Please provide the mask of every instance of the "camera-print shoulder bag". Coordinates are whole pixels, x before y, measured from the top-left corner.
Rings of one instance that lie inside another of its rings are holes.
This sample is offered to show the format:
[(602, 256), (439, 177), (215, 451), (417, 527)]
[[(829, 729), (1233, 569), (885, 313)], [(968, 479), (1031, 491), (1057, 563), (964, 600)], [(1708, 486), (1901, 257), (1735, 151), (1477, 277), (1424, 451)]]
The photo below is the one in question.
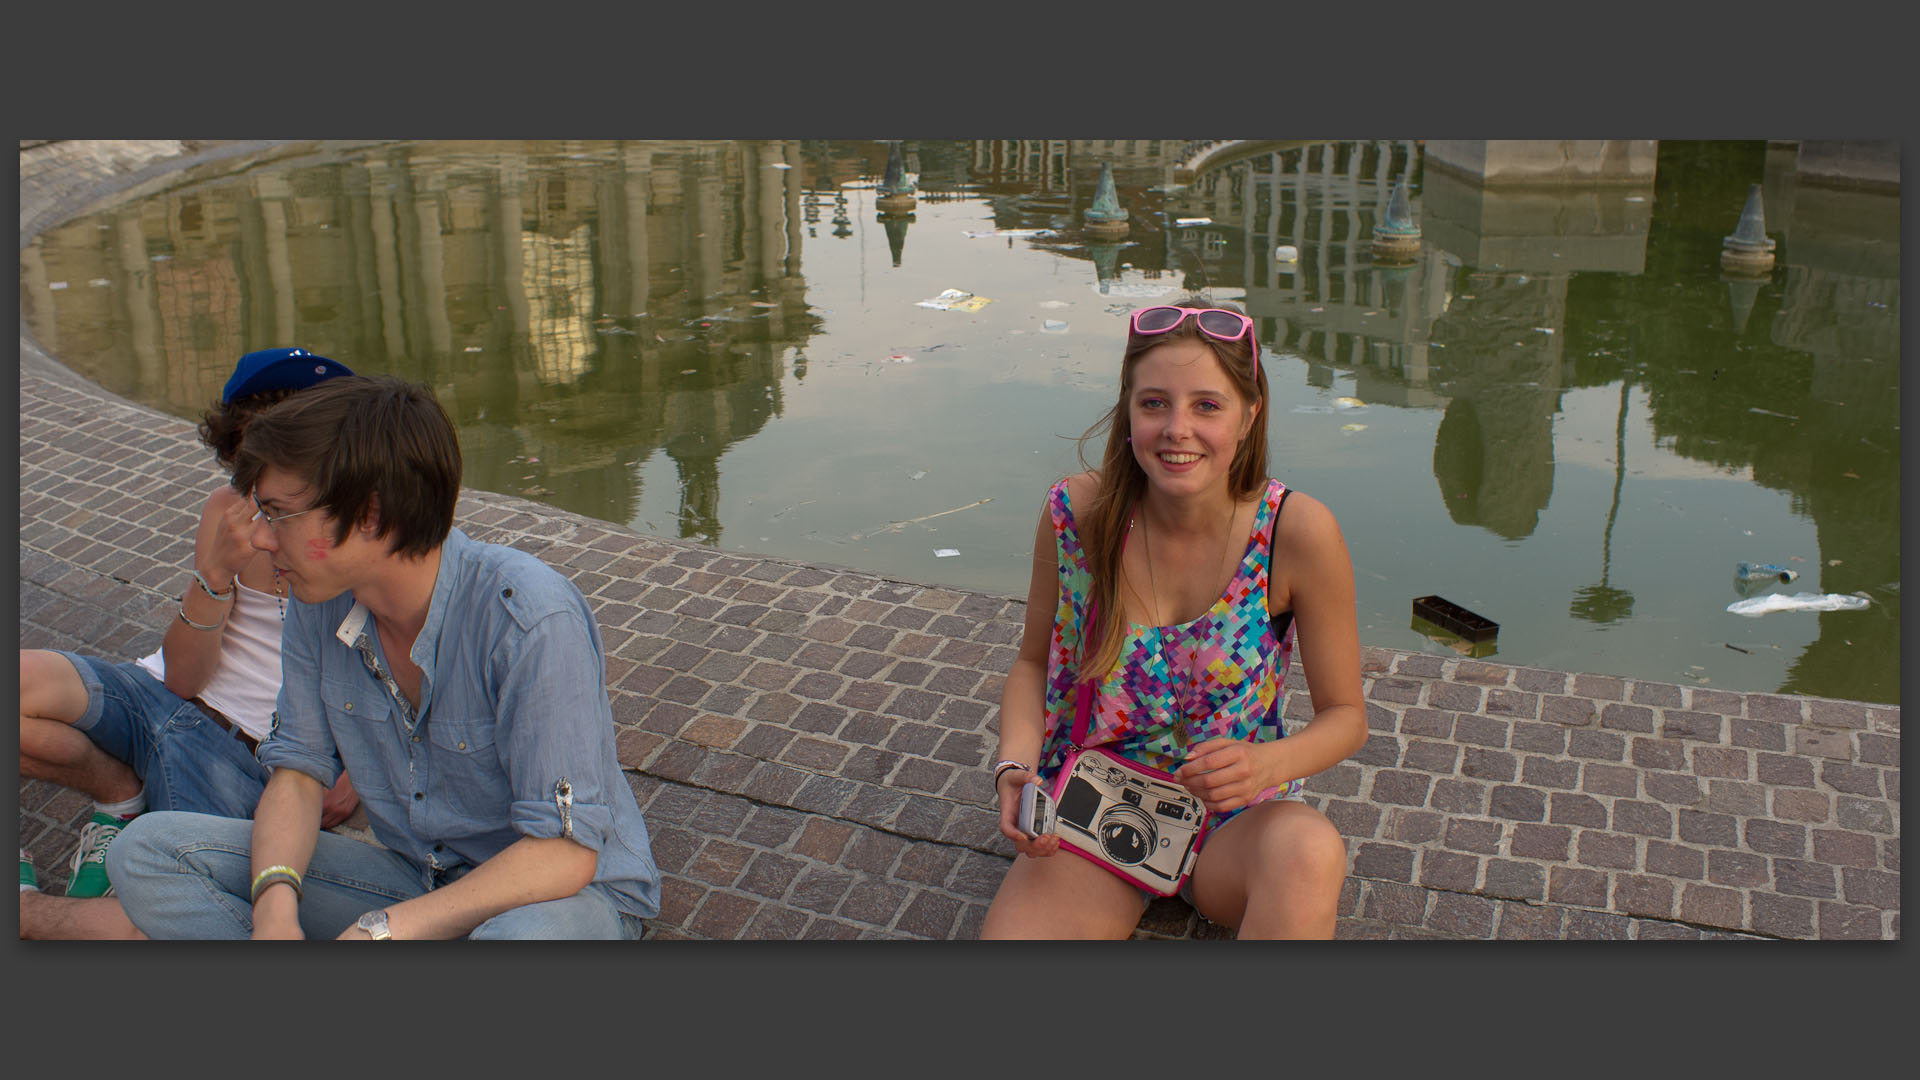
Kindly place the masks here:
[[(1055, 830), (1063, 848), (1098, 865), (1149, 892), (1162, 897), (1177, 895), (1192, 871), (1209, 826), (1204, 803), (1165, 772), (1134, 761), (1103, 747), (1082, 747), (1088, 731), (1097, 681), (1082, 679), (1076, 689), (1075, 718), (1068, 738), (1072, 748), (1057, 774), (1050, 794), (1054, 802)], [(1090, 606), (1088, 626), (1096, 625)]]
[(1055, 829), (1063, 848), (1091, 861), (1151, 893), (1163, 897), (1177, 894), (1190, 876), (1208, 828), (1208, 815), (1203, 802), (1165, 772), (1136, 762), (1103, 747), (1082, 748), (1094, 685), (1089, 682), (1080, 684), (1071, 751), (1056, 776), (1051, 795), (1055, 804)]

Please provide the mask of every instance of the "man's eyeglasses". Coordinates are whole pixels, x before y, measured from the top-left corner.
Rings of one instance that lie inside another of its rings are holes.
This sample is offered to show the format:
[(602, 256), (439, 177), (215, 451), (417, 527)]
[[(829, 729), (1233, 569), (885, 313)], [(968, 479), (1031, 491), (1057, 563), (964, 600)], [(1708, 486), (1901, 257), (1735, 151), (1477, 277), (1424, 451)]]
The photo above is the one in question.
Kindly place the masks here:
[(263, 520), (271, 528), (277, 528), (280, 523), (313, 511), (320, 507), (314, 506), (303, 510), (276, 515), (268, 513), (261, 504), (258, 498), (255, 494), (251, 497), (256, 506), (255, 520)]
[(1258, 360), (1258, 347), (1254, 332), (1254, 323), (1249, 317), (1233, 311), (1214, 308), (1199, 309), (1166, 305), (1143, 307), (1130, 316), (1130, 330), (1135, 336), (1150, 337), (1170, 332), (1190, 316), (1194, 318), (1199, 329), (1205, 336), (1224, 342), (1231, 342), (1246, 338), (1256, 364)]

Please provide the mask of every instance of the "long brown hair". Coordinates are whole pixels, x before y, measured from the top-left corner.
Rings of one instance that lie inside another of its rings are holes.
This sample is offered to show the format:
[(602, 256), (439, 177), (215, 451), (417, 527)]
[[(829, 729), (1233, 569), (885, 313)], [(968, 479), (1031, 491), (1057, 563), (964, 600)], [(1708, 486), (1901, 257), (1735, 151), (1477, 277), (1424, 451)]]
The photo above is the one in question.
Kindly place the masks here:
[[(1209, 347), (1239, 396), (1255, 410), (1255, 420), (1237, 450), (1229, 472), (1229, 492), (1236, 503), (1263, 489), (1268, 480), (1267, 405), (1269, 399), (1267, 379), (1248, 341), (1223, 342), (1201, 334), (1195, 320), (1189, 317), (1167, 333), (1144, 337), (1130, 335), (1123, 355), (1117, 402), (1078, 439), (1082, 465), (1086, 465), (1085, 445), (1105, 431), (1106, 439), (1093, 500), (1076, 518), (1090, 571), (1092, 602), (1096, 605), (1094, 623), (1082, 633), (1080, 678), (1104, 677), (1117, 664), (1126, 626), (1120, 587), (1120, 566), (1128, 519), (1146, 490), (1147, 479), (1132, 451), (1129, 406), (1138, 359), (1151, 349), (1169, 342), (1196, 340)], [(1175, 306), (1240, 311), (1238, 307), (1191, 295), (1175, 302)], [(1096, 644), (1091, 654), (1086, 650), (1089, 639)]]

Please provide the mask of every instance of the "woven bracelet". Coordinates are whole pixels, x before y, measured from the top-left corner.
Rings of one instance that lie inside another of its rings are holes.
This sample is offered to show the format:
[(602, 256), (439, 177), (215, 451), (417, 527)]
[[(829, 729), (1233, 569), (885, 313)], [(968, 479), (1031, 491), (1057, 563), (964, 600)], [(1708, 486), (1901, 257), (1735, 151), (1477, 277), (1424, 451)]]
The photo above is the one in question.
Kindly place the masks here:
[(267, 886), (283, 881), (295, 889), (297, 901), (303, 898), (302, 879), (300, 874), (289, 866), (281, 864), (268, 867), (254, 878), (251, 888), (250, 902), (257, 904), (258, 898)]

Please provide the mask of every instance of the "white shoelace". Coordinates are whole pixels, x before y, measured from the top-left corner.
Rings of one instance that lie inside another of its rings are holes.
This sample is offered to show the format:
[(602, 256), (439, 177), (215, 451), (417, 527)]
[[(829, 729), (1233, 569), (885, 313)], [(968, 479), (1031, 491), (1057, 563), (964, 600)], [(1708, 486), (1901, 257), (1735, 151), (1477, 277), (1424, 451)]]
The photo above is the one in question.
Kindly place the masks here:
[(84, 862), (91, 862), (103, 865), (108, 849), (121, 830), (120, 825), (90, 821), (81, 829), (79, 846), (70, 861), (70, 870), (76, 874)]

